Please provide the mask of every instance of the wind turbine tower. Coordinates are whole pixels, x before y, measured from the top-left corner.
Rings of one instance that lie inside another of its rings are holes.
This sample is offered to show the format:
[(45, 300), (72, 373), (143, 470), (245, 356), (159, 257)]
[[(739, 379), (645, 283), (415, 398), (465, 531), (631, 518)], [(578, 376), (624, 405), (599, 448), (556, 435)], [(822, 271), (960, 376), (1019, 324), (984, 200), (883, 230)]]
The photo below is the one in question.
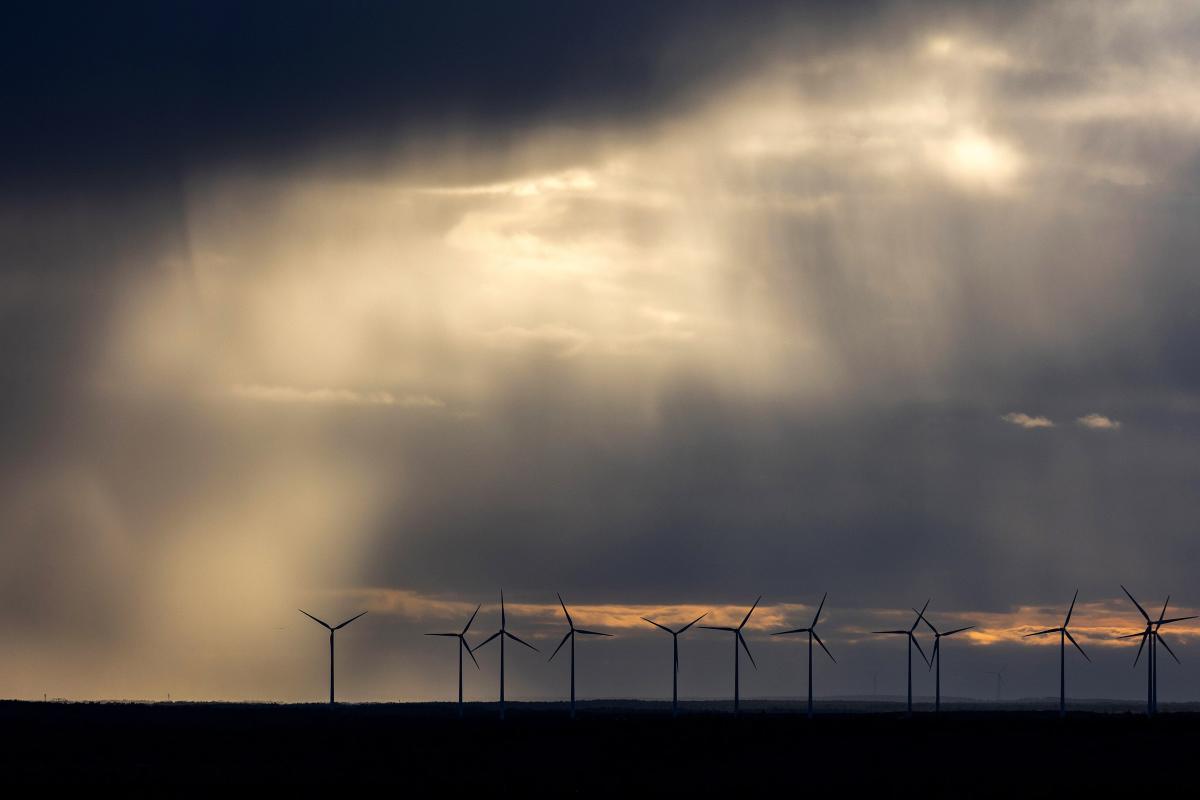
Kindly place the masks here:
[(915, 645), (926, 663), (930, 663), (914, 634), (915, 630), (923, 618), (924, 611), (928, 606), (930, 601), (928, 599), (921, 611), (917, 612), (917, 616), (909, 629), (900, 630), (873, 631), (874, 634), (899, 635), (906, 636), (908, 641), (907, 670), (907, 700), (906, 715), (911, 717), (912, 713), (912, 660), (911, 656), (913, 644)]
[(427, 636), (452, 637), (458, 639), (458, 715), (460, 719), (464, 716), (463, 693), (463, 652), (468, 653), (478, 670), (479, 665), (466, 639), (466, 635), (482, 605), (477, 608), (461, 631), (456, 633), (426, 633)]
[(329, 702), (331, 705), (335, 703), (335, 635), (336, 631), (346, 626), (368, 612), (365, 611), (347, 620), (336, 626), (331, 626), (327, 623), (306, 612), (301, 609), (297, 609), (303, 614), (329, 630), (330, 675)]
[(936, 667), (935, 690), (935, 713), (940, 713), (940, 642), (941, 638), (951, 636), (974, 628), (975, 626), (967, 626), (943, 632), (939, 632), (929, 621), (921, 616), (927, 626), (933, 632), (935, 640), (931, 655), (931, 668)]
[(473, 649), (478, 650), (493, 640), (499, 638), (500, 646), (499, 716), (501, 720), (505, 719), (506, 706), (505, 693), (505, 638), (511, 639), (538, 653), (537, 648), (522, 640), (507, 630), (506, 625), (506, 617), (503, 592), (501, 591), (501, 628)]
[(702, 628), (730, 632), (734, 634), (733, 640), (735, 657), (734, 662), (734, 715), (740, 714), (740, 659), (739, 644), (745, 651), (755, 669), (758, 668), (743, 636), (742, 631), (761, 599), (761, 594), (737, 627), (721, 626), (699, 626)]
[(672, 702), (672, 717), (678, 717), (678, 684), (679, 662), (678, 637), (709, 613), (706, 612), (678, 630), (674, 630), (646, 617), (641, 617), (647, 622), (672, 635), (673, 641), (673, 679)]
[(1157, 644), (1161, 644), (1176, 662), (1181, 663), (1160, 633), (1161, 626), (1191, 619), (1197, 619), (1196, 615), (1165, 619), (1165, 612), (1169, 603), (1170, 596), (1165, 602), (1157, 620), (1152, 619), (1123, 585), (1121, 588), (1138, 609), (1146, 623), (1145, 629), (1141, 632), (1118, 637), (1123, 639), (1137, 637), (1142, 637), (1134, 663), (1135, 667), (1148, 640), (1150, 642), (1147, 651), (1147, 715), (1154, 715), (1157, 711)]
[(823, 597), (811, 623), (807, 628), (800, 628), (773, 633), (772, 636), (788, 635), (800, 633), (806, 633), (808, 638), (808, 682), (807, 715), (810, 720), (813, 716), (813, 644), (814, 638), (830, 659), (836, 663), (835, 659), (816, 633), (816, 627), (827, 596), (827, 592)]
[(1072, 636), (1068, 628), (1078, 594), (1078, 589), (1076, 591), (1062, 626), (1026, 634), (1026, 638), (1032, 636), (1039, 636), (1057, 632), (1060, 634), (1060, 717), (1065, 717), (1065, 643), (1068, 639), (1076, 647), (1086, 660), (1090, 662), (1090, 658)]
[(558, 598), (565, 614), (569, 629), (548, 660), (551, 662), (569, 638), (571, 643), (570, 654), (571, 658), (570, 671), (570, 718), (575, 719), (576, 713), (575, 668), (575, 635), (579, 635), (611, 637), (611, 634), (576, 628), (573, 624), (573, 620), (559, 593)]

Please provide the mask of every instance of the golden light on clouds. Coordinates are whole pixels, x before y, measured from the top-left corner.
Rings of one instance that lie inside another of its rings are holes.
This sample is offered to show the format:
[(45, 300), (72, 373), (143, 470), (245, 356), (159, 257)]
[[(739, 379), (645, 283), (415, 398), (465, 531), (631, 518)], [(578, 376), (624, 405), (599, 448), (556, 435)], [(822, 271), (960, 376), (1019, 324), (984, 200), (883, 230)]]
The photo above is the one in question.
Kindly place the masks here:
[[(705, 614), (703, 624), (738, 625), (751, 606), (681, 604), (667, 605), (577, 604), (564, 597), (576, 624), (606, 630), (633, 630), (653, 632), (653, 628), (642, 618), (650, 618), (669, 627), (680, 627)], [(393, 614), (413, 619), (464, 623), (475, 609), (475, 604), (422, 595), (409, 590), (381, 589), (355, 589), (338, 592), (339, 598), (383, 614)], [(510, 619), (522, 619), (526, 625), (556, 627), (565, 620), (558, 602), (534, 603), (515, 601), (509, 598), (504, 605)], [(771, 630), (787, 624), (787, 618), (797, 613), (812, 613), (813, 609), (793, 604), (759, 605), (751, 617), (746, 630)], [(499, 614), (499, 599), (484, 603), (481, 613), (490, 616)]]
[[(1023, 634), (1061, 623), (1061, 608), (971, 612), (985, 603), (962, 569), (1022, 575), (1022, 593), (1052, 580), (1024, 572), (1022, 558), (1080, 552), (1143, 572), (1151, 567), (1118, 525), (1155, 539), (1156, 554), (1187, 547), (1187, 475), (1193, 460), (1161, 431), (1162, 405), (1195, 412), (1179, 356), (1192, 327), (1184, 272), (1190, 256), (1200, 84), (1194, 55), (1160, 45), (1177, 27), (1171, 5), (1061, 3), (1007, 14), (1003, 26), (897, 11), (894, 26), (861, 20), (861, 35), (749, 51), (719, 72), (677, 93), (640, 95), (633, 111), (611, 98), (558, 98), (572, 113), (446, 117), (359, 120), (374, 133), (315, 136), (271, 159), (249, 146), (171, 162), (169, 186), (128, 201), (111, 232), (90, 223), (62, 275), (6, 279), (5, 311), (20, 338), (27, 318), (43, 324), (35, 347), (15, 346), (14, 393), (41, 425), (11, 425), (36, 458), (14, 455), (18, 476), (0, 488), (13, 533), (3, 537), (3, 581), (18, 600), (46, 593), (45, 614), (73, 634), (115, 618), (104, 692), (140, 685), (119, 648), (140, 652), (143, 674), (175, 675), (198, 696), (229, 696), (220, 668), (236, 676), (241, 697), (274, 685), (311, 632), (288, 622), (301, 602), (368, 607), (382, 637), (429, 623), (456, 629), (475, 607), (448, 592), (473, 596), (494, 577), (513, 589), (512, 613), (541, 637), (561, 628), (561, 611), (519, 559), (539, 546), (564, 561), (590, 602), (571, 607), (583, 625), (655, 636), (642, 618), (736, 624), (748, 606), (704, 603), (704, 588), (757, 573), (785, 587), (798, 565), (830, 564), (831, 585), (866, 604), (886, 603), (910, 572), (881, 572), (879, 541), (919, 536), (928, 550), (909, 553), (964, 601), (937, 624), (979, 626), (955, 641), (979, 649), (1055, 645)], [(683, 549), (696, 549), (675, 606), (627, 602), (648, 579), (622, 561)], [(1085, 647), (1129, 647), (1137, 616), (1118, 601), (1080, 605), (1073, 629)], [(13, 257), (32, 277), (102, 204), (106, 185), (44, 225), (51, 234)], [(848, 606), (825, 616), (831, 642), (865, 643), (874, 627), (908, 627), (908, 610)], [(749, 621), (755, 636), (808, 623), (812, 607), (768, 602)], [(41, 650), (22, 655), (20, 690), (39, 696)], [(1190, 642), (1200, 629), (1187, 622), (1166, 634)], [(11, 229), (33, 217), (19, 203)]]
[[(974, 625), (955, 640), (982, 647), (1004, 644), (1037, 646), (1058, 645), (1057, 636), (1026, 637), (1032, 632), (1061, 625), (1065, 610), (1025, 605), (1006, 612), (928, 612), (928, 618), (942, 630)], [(566, 600), (576, 623), (609, 631), (653, 632), (643, 618), (647, 617), (670, 627), (683, 625), (706, 613), (702, 624), (737, 626), (751, 606), (694, 603), (678, 605), (620, 604), (576, 604)], [(395, 614), (409, 619), (462, 624), (475, 609), (475, 604), (395, 589), (354, 589), (336, 593), (351, 606), (361, 606), (380, 614)], [(1117, 599), (1076, 604), (1069, 630), (1084, 647), (1136, 647), (1139, 640), (1118, 638), (1141, 630), (1136, 611), (1131, 615)], [(874, 638), (870, 631), (876, 628), (908, 628), (915, 616), (912, 611), (893, 609), (844, 609), (826, 606), (819, 626), (824, 638), (854, 644)], [(803, 604), (766, 602), (757, 606), (746, 627), (747, 633), (763, 634), (808, 625), (817, 607)], [(561, 607), (555, 601), (534, 603), (509, 600), (505, 606), (510, 618), (536, 628), (558, 626), (563, 620)], [(1163, 628), (1164, 636), (1185, 643), (1200, 636), (1200, 621), (1188, 621)], [(499, 601), (485, 601), (481, 615), (498, 615)], [(1177, 607), (1170, 616), (1187, 616), (1197, 612)], [(925, 640), (931, 633), (923, 623), (915, 633)]]
[(947, 142), (936, 147), (943, 152), (930, 156), (941, 160), (949, 174), (956, 180), (966, 185), (983, 187), (990, 190), (1000, 191), (1009, 187), (1019, 174), (1021, 164), (1019, 157), (1011, 146), (974, 131), (967, 130), (957, 133)]
[[(512, 359), (547, 357), (569, 360), (593, 379), (631, 370), (640, 403), (679, 373), (703, 376), (755, 398), (785, 395), (802, 403), (847, 395), (857, 384), (842, 342), (820, 323), (819, 284), (798, 273), (787, 307), (762, 281), (779, 253), (777, 216), (796, 226), (819, 224), (833, 235), (826, 248), (846, 284), (888, 310), (879, 339), (895, 369), (935, 374), (954, 356), (956, 321), (944, 302), (962, 280), (934, 243), (911, 242), (903, 251), (883, 246), (909, 221), (906, 198), (925, 190), (965, 192), (1017, 204), (1026, 183), (1067, 169), (1086, 174), (1122, 167), (1038, 151), (1043, 141), (1020, 137), (1018, 124), (999, 124), (989, 104), (1000, 76), (1031, 67), (1017, 56), (956, 31), (929, 34), (916, 49), (873, 60), (853, 51), (809, 64), (772, 63), (654, 125), (634, 131), (536, 129), (502, 156), (471, 155), (481, 166), (479, 180), (429, 181), (439, 166), (433, 159), (416, 175), (403, 163), (349, 179), (335, 160), (283, 177), (236, 169), (189, 176), (187, 232), (193, 293), (149, 285), (139, 293), (111, 343), (119, 381), (171, 380), (170, 365), (189, 363), (188, 380), (266, 400), (416, 407), (405, 398), (428, 398), (469, 414), (488, 404)], [(1011, 310), (1035, 333), (1062, 325), (1062, 311), (1048, 302), (1013, 297)], [(1018, 107), (1016, 121), (1042, 120), (1039, 106)], [(837, 74), (836, 92), (812, 89)], [(1106, 290), (1091, 271), (1092, 292)]]

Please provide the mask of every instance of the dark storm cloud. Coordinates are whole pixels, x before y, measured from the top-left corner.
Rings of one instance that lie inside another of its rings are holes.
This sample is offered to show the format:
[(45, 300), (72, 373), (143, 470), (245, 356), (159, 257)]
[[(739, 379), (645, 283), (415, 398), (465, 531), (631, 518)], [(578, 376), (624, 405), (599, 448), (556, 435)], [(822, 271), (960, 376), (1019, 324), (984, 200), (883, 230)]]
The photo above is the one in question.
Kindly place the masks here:
[[(209, 3), (25, 10), (10, 19), (0, 60), (7, 118), (0, 132), (0, 274), (1, 491), (10, 520), (0, 572), (5, 623), (20, 635), (37, 681), (37, 643), (118, 640), (163, 654), (115, 689), (68, 676), (83, 691), (136, 693), (200, 649), (209, 660), (193, 671), (195, 696), (306, 696), (283, 653), (311, 632), (284, 622), (299, 596), (335, 606), (364, 586), (489, 601), (500, 584), (530, 603), (567, 589), (580, 603), (810, 601), (827, 587), (838, 597), (842, 643), (867, 623), (851, 607), (902, 608), (932, 593), (945, 614), (1063, 601), (1074, 586), (1103, 599), (1126, 577), (1181, 588), (1200, 565), (1194, 534), (1197, 424), (1196, 127), (1184, 101), (1197, 20), (1111, 23), (1088, 5), (711, 3), (366, 5)], [(373, 637), (405, 664), (424, 620), (382, 615)], [(858, 644), (840, 691), (863, 691), (883, 646)], [(606, 667), (644, 661), (660, 642), (638, 639), (596, 657)], [(561, 675), (530, 670), (523, 692), (544, 697)], [(601, 688), (599, 694), (657, 691), (628, 674)], [(608, 167), (606, 139), (633, 153), (625, 171)], [(1121, 421), (1120, 429), (1089, 428), (1075, 421), (1092, 412)], [(755, 691), (782, 694), (788, 675), (773, 671)], [(1042, 655), (1001, 644), (1022, 670)], [(506, 159), (541, 133), (570, 134)], [(1014, 412), (1047, 419), (1031, 429), (1003, 419)], [(725, 676), (714, 668), (701, 687), (723, 692)], [(372, 686), (396, 687), (381, 659)], [(409, 668), (407, 687), (438, 685)]]
[(247, 161), (262, 167), (322, 146), (354, 148), (360, 158), (403, 150), (405, 137), (438, 136), (449, 127), (459, 136), (487, 135), (493, 148), (538, 124), (576, 125), (656, 115), (751, 64), (757, 48), (777, 46), (783, 29), (807, 46), (819, 40), (795, 23), (809, 23), (825, 36), (877, 8), (875, 3), (799, 6), (782, 2), (602, 3), (519, 2), (357, 3), (350, 7), (308, 0), (295, 3), (52, 4), (27, 6), (8, 15), (0, 61), (8, 123), (0, 135), (5, 183), (34, 189), (86, 179), (114, 182), (146, 180), (224, 160)]
[[(660, 412), (670, 420), (650, 436), (599, 422), (603, 413), (579, 398), (569, 407), (592, 422), (567, 431), (545, 407), (529, 412), (538, 422), (502, 415), (510, 440), (443, 428), (404, 440), (413, 463), (395, 466), (395, 473), (408, 475), (398, 517), (387, 525), (369, 584), (407, 586), (435, 594), (451, 586), (466, 590), (495, 583), (526, 587), (568, 586), (588, 600), (616, 596), (635, 603), (706, 597), (731, 603), (747, 592), (794, 600), (805, 590), (828, 587), (865, 605), (886, 606), (909, 591), (932, 592), (948, 605), (1001, 611), (1016, 602), (1054, 598), (1056, 586), (1079, 583), (1103, 593), (1121, 569), (1139, 574), (1152, 568), (1155, 551), (1169, 550), (1191, 564), (1191, 521), (1200, 510), (1186, 489), (1200, 472), (1189, 443), (1199, 432), (1194, 421), (1183, 428), (1138, 418), (1138, 428), (1107, 439), (1064, 420), (1063, 430), (1028, 431), (1005, 425), (985, 408), (911, 404), (799, 415), (785, 408), (746, 407), (717, 400), (711, 387), (694, 386), (667, 394)], [(1179, 586), (1192, 567), (1173, 562), (1158, 567), (1160, 579)]]

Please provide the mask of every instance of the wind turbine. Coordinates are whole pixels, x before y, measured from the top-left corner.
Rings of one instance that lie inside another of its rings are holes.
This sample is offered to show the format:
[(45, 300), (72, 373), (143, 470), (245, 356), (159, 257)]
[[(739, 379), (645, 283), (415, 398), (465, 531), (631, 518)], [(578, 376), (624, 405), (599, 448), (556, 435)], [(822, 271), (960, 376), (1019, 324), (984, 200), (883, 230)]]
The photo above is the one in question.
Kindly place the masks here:
[(1060, 717), (1065, 717), (1065, 641), (1069, 639), (1089, 663), (1090, 659), (1080, 646), (1071, 635), (1068, 629), (1069, 623), (1078, 594), (1077, 589), (1067, 615), (1062, 626), (1026, 634), (1026, 638), (1033, 636), (1038, 636), (1056, 632), (1060, 632)]
[(571, 644), (570, 691), (570, 716), (573, 720), (576, 715), (575, 680), (575, 634), (611, 637), (612, 634), (581, 629), (576, 628), (560, 594), (556, 593), (568, 622), (569, 629), (549, 659), (551, 662), (569, 638)]
[(707, 612), (678, 630), (674, 630), (645, 617), (641, 618), (647, 622), (671, 634), (673, 638), (673, 682), (672, 705), (672, 716), (676, 718), (678, 711), (678, 677), (679, 665), (678, 636), (683, 633), (702, 619), (708, 612)]
[(479, 665), (466, 639), (466, 634), (482, 606), (479, 605), (462, 630), (457, 633), (426, 633), (427, 636), (452, 637), (458, 639), (458, 715), (461, 719), (464, 713), (463, 698), (463, 651), (465, 650), (475, 664), (478, 670)]
[(329, 702), (331, 705), (335, 703), (335, 696), (334, 683), (335, 671), (334, 667), (335, 663), (334, 657), (335, 649), (335, 632), (349, 624), (368, 612), (365, 611), (347, 620), (336, 626), (332, 626), (301, 609), (297, 609), (303, 614), (329, 630), (330, 662), (330, 683)]
[(473, 649), (478, 650), (496, 638), (500, 639), (500, 659), (499, 710), (500, 719), (504, 720), (506, 707), (505, 694), (505, 653), (504, 642), (505, 638), (509, 638), (529, 648), (535, 652), (539, 652), (537, 648), (529, 644), (513, 634), (507, 631), (503, 592), (501, 591), (501, 628)]
[(919, 615), (929, 629), (933, 632), (935, 640), (931, 653), (931, 661), (930, 668), (936, 665), (935, 692), (935, 713), (940, 712), (940, 639), (972, 629), (976, 626), (967, 626), (940, 633), (923, 615)]
[(872, 631), (876, 634), (905, 635), (908, 640), (907, 671), (907, 716), (912, 716), (912, 665), (911, 656), (912, 646), (915, 644), (923, 659), (928, 664), (930, 663), (914, 634), (916, 628), (923, 618), (923, 612), (928, 607), (930, 600), (927, 600), (921, 611), (917, 612), (917, 616), (910, 628), (905, 630)]
[(1122, 584), (1122, 589), (1142, 615), (1146, 622), (1146, 627), (1142, 632), (1118, 637), (1123, 639), (1137, 636), (1141, 638), (1138, 652), (1134, 662), (1135, 667), (1148, 638), (1150, 645), (1147, 654), (1148, 659), (1147, 666), (1148, 675), (1147, 682), (1147, 714), (1152, 715), (1157, 712), (1157, 660), (1156, 645), (1160, 642), (1178, 664), (1179, 660), (1161, 636), (1158, 630), (1164, 625), (1186, 620), (1198, 618), (1194, 615), (1169, 619), (1164, 619), (1170, 597), (1168, 596), (1157, 620), (1152, 620), (1142, 607)]
[(731, 632), (734, 634), (735, 667), (734, 672), (734, 714), (738, 714), (740, 710), (740, 688), (739, 681), (740, 653), (738, 647), (739, 643), (745, 650), (756, 670), (757, 666), (742, 634), (742, 630), (761, 599), (761, 594), (737, 627), (721, 626), (700, 626), (701, 628)]
[(810, 720), (813, 716), (813, 644), (814, 638), (830, 659), (836, 663), (835, 659), (816, 633), (815, 629), (828, 594), (825, 593), (809, 627), (783, 631), (771, 634), (772, 636), (787, 635), (799, 633), (807, 633), (808, 637), (808, 691), (807, 714)]
[(1002, 667), (997, 671), (985, 671), (984, 674), (993, 675), (996, 679), (996, 696), (995, 700), (998, 704), (1001, 700), (1002, 688), (1004, 684), (1004, 674), (1006, 667)]

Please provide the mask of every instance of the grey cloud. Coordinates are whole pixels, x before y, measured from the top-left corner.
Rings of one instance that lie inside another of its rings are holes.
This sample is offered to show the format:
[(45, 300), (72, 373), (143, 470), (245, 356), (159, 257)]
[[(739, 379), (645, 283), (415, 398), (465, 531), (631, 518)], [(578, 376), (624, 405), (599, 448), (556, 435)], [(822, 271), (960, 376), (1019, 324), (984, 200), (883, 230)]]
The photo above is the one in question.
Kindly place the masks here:
[[(529, 600), (567, 589), (582, 602), (743, 603), (758, 594), (799, 603), (829, 588), (847, 621), (856, 607), (902, 608), (932, 594), (939, 610), (1003, 611), (1022, 603), (1064, 603), (1076, 585), (1089, 597), (1110, 597), (1118, 581), (1185, 590), (1200, 564), (1194, 536), (1197, 426), (1196, 121), (1151, 97), (1126, 114), (1137, 88), (1194, 71), (1195, 13), (1168, 3), (1166, 18), (1111, 26), (1091, 6), (999, 5), (956, 8), (861, 5), (847, 11), (744, 13), (718, 3), (683, 22), (664, 9), (587, 17), (558, 39), (563, 17), (550, 14), (512, 42), (478, 19), (408, 58), (382, 28), (346, 66), (332, 40), (296, 75), (283, 74), (311, 21), (257, 49), (254, 33), (275, 20), (265, 12), (226, 43), (211, 18), (195, 48), (173, 58), (161, 53), (180, 29), (102, 71), (93, 106), (74, 83), (96, 46), (13, 101), (27, 111), (51, 88), (72, 83), (63, 106), (5, 133), (13, 159), (0, 229), (7, 252), (0, 293), (3, 388), (3, 620), (22, 650), (12, 683), (33, 694), (42, 657), (78, 646), (115, 672), (130, 653), (154, 653), (122, 686), (158, 688), (162, 674), (191, 675), (197, 696), (303, 696), (323, 666), (280, 655), (323, 643), (290, 619), (299, 598), (329, 602), (334, 591), (376, 586), (485, 601), (501, 586)], [(346, 659), (376, 696), (437, 691), (444, 653), (418, 637), (419, 621), (385, 621), (346, 637)], [(629, 667), (663, 655), (650, 633), (595, 650), (583, 679), (597, 694), (657, 692), (662, 686)], [(1012, 150), (1023, 165), (988, 185), (945, 172), (936, 157), (960, 130)], [(991, 691), (965, 673), (1011, 663), (1013, 692), (1046, 693), (1041, 650), (963, 645), (961, 693)], [(876, 668), (888, 692), (894, 652), (837, 631), (850, 653), (829, 684), (840, 692), (865, 691)], [(920, 54), (926, 34), (1003, 51), (939, 69)], [(1080, 693), (1126, 692), (1127, 664), (1110, 653), (1079, 679)], [(713, 642), (693, 642), (697, 693), (719, 694), (727, 683)], [(557, 692), (561, 674), (532, 662), (516, 672), (519, 695)], [(795, 691), (783, 656), (769, 658), (755, 694)], [(548, 177), (588, 169), (603, 189), (556, 194)], [(906, 110), (932, 84), (951, 112), (913, 121)], [(1119, 435), (1071, 423), (1029, 434), (1039, 419), (1073, 421), (1095, 408)], [(435, 72), (446, 38), (483, 49)], [(545, 206), (517, 205), (515, 185), (541, 180)], [(759, 156), (723, 133), (762, 126)], [(239, 619), (227, 652), (209, 614)], [(165, 78), (120, 87), (166, 57)], [(99, 692), (91, 678), (61, 674), (55, 680)], [(134, 111), (170, 97), (144, 126)], [(248, 402), (212, 402), (234, 385)], [(224, 111), (191, 132), (185, 125), (213, 109)]]

